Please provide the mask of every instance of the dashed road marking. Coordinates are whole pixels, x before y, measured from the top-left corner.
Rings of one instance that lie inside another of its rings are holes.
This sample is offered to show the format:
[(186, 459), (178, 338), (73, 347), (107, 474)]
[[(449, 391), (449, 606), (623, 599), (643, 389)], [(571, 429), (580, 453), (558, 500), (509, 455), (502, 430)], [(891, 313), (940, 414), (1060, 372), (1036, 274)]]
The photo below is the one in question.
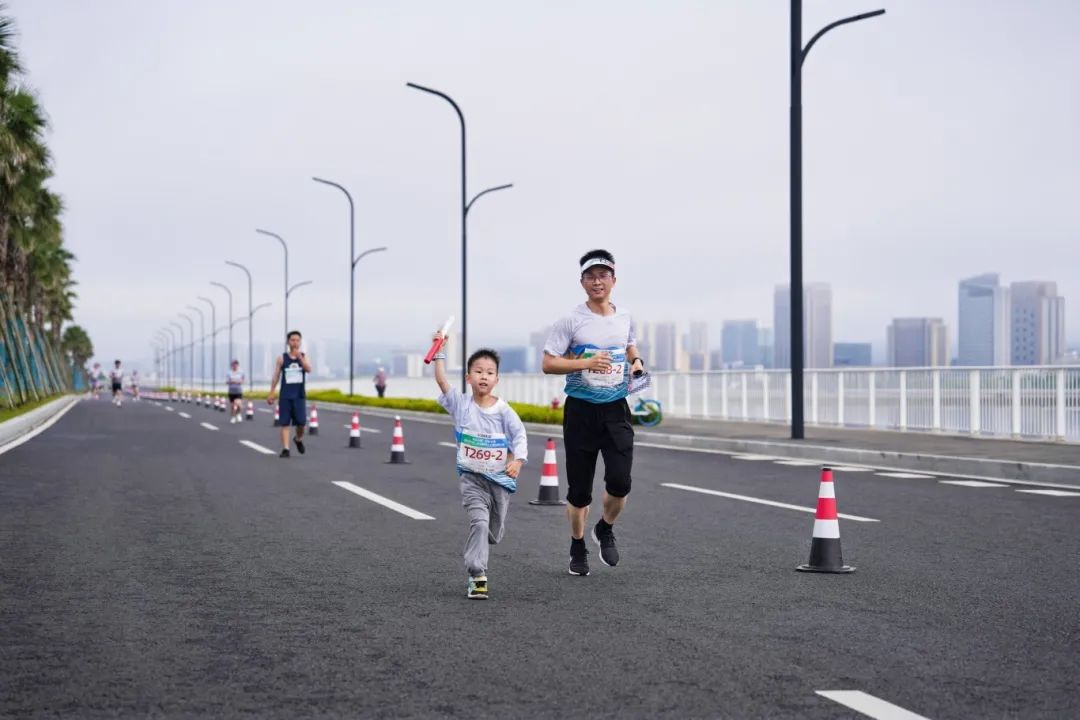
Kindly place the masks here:
[(433, 520), (435, 518), (360, 487), (346, 481), (335, 481), (332, 483), (358, 495), (413, 519), (420, 520)]
[(801, 460), (776, 460), (775, 464), (784, 466), (799, 467), (817, 466), (817, 463)]
[(171, 406), (166, 405), (165, 408), (167, 411), (172, 412), (174, 411), (174, 408)]
[(455, 449), (458, 447), (456, 443), (446, 442), (440, 442), (439, 445), (445, 447), (447, 447)]
[(929, 719), (876, 697), (860, 691), (840, 690), (838, 691), (816, 691), (817, 694), (847, 707), (876, 720), (927, 720)]
[(179, 412), (178, 415), (183, 418), (188, 419), (192, 418), (190, 417), (192, 416), (184, 412)]
[(781, 459), (772, 456), (758, 455), (746, 454), (744, 455), (733, 455), (732, 458), (737, 460), (750, 461), (775, 461)]
[(878, 472), (875, 474), (882, 477), (886, 477), (902, 479), (932, 479), (936, 476), (923, 474), (906, 472)]
[(1059, 497), (1080, 496), (1080, 492), (1073, 492), (1057, 490), (1043, 489), (1018, 489), (1017, 492), (1031, 494)]
[(240, 440), (239, 443), (254, 450), (263, 454), (276, 455), (276, 452), (257, 443), (246, 440)]
[(836, 472), (851, 473), (872, 472), (872, 468), (852, 466), (827, 466)]
[[(672, 488), (744, 501), (803, 512), (816, 513), (816, 508), (800, 506), (759, 498), (723, 492), (704, 488), (673, 483), (661, 483), (662, 486)], [(859, 522), (881, 522), (877, 519), (861, 516), (838, 513), (838, 517)]]
[(943, 484), (977, 488), (1002, 487), (1010, 487), (1006, 484), (989, 482), (974, 480), (942, 480), (938, 483)]
[(203, 422), (199, 424), (205, 428), (209, 430), (215, 431), (219, 429), (219, 428), (209, 423)]

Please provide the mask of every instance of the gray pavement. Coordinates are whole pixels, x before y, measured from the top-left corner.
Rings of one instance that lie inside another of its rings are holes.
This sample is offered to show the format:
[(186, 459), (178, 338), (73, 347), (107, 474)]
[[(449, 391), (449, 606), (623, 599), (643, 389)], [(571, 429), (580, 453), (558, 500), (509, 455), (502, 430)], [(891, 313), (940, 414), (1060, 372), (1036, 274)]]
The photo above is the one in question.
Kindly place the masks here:
[[(449, 427), (406, 420), (407, 465), (388, 465), (391, 419), (363, 412), (365, 448), (348, 450), (345, 414), (320, 406), (322, 428), (306, 455), (280, 461), (239, 441), (277, 449), (269, 415), (232, 427), (224, 414), (193, 406), (82, 402), (38, 437), (0, 456), (0, 717), (393, 717), (852, 718), (864, 716), (815, 693), (820, 690), (859, 690), (928, 718), (1060, 718), (1080, 715), (1076, 557), (1080, 556), (1080, 494), (1034, 495), (1031, 487), (954, 485), (948, 477), (901, 478), (851, 470), (836, 472), (839, 511), (878, 522), (840, 521), (846, 560), (860, 568), (852, 576), (802, 575), (792, 569), (807, 559), (813, 514), (748, 499), (813, 508), (817, 493), (817, 469), (713, 452), (639, 447), (635, 455), (635, 484), (626, 513), (616, 527), (624, 560), (615, 568), (602, 567), (594, 551), (590, 578), (567, 575), (568, 534), (560, 508), (534, 507), (545, 436), (533, 432), (521, 490), (513, 499), (506, 540), (492, 550), (491, 601), (468, 601), (460, 555), (466, 527), (454, 476)], [(416, 521), (333, 483), (347, 482), (433, 517)], [(672, 488), (670, 483), (728, 494), (723, 496)]]

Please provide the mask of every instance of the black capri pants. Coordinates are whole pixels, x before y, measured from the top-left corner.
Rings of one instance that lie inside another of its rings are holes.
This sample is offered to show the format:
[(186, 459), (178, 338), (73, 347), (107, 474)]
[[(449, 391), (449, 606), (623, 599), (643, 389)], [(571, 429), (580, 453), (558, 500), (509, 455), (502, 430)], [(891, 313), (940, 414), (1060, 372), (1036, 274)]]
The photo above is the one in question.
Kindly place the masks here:
[(588, 507), (592, 501), (592, 490), (598, 454), (602, 454), (605, 467), (605, 486), (608, 494), (614, 497), (625, 497), (630, 491), (634, 433), (631, 423), (630, 411), (626, 401), (622, 400), (599, 404), (568, 396), (565, 404), (563, 425), (568, 485), (567, 502), (576, 507)]

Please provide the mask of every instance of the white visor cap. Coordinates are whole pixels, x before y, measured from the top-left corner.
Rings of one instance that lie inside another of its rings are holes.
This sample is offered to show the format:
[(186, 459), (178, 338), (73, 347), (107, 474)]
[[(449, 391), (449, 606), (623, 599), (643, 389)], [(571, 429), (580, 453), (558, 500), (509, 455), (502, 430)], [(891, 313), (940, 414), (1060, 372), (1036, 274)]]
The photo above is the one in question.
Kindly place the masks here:
[(614, 263), (602, 257), (593, 257), (588, 259), (583, 263), (582, 263), (580, 271), (583, 273), (590, 268), (598, 265), (610, 268), (614, 274), (615, 268)]

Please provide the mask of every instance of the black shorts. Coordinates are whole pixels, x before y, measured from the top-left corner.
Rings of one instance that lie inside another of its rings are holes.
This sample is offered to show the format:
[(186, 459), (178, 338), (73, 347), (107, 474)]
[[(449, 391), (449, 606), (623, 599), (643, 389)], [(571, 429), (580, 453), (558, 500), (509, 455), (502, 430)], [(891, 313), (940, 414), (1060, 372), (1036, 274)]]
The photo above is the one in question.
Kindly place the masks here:
[(241, 400), (243, 396), (242, 393), (228, 393), (228, 400), (230, 404), (238, 400)]
[(118, 392), (122, 391), (122, 385), (119, 383), (114, 382), (111, 387), (113, 392)]
[(276, 424), (281, 427), (286, 427), (291, 425), (303, 427), (307, 424), (306, 409), (306, 402), (304, 398), (279, 398), (278, 402), (279, 418)]
[(605, 468), (605, 484), (608, 494), (614, 497), (624, 497), (630, 492), (634, 434), (629, 407), (625, 400), (596, 404), (569, 396), (565, 403), (563, 424), (568, 484), (567, 502), (576, 507), (588, 507), (592, 501), (592, 490), (598, 453), (603, 455)]

